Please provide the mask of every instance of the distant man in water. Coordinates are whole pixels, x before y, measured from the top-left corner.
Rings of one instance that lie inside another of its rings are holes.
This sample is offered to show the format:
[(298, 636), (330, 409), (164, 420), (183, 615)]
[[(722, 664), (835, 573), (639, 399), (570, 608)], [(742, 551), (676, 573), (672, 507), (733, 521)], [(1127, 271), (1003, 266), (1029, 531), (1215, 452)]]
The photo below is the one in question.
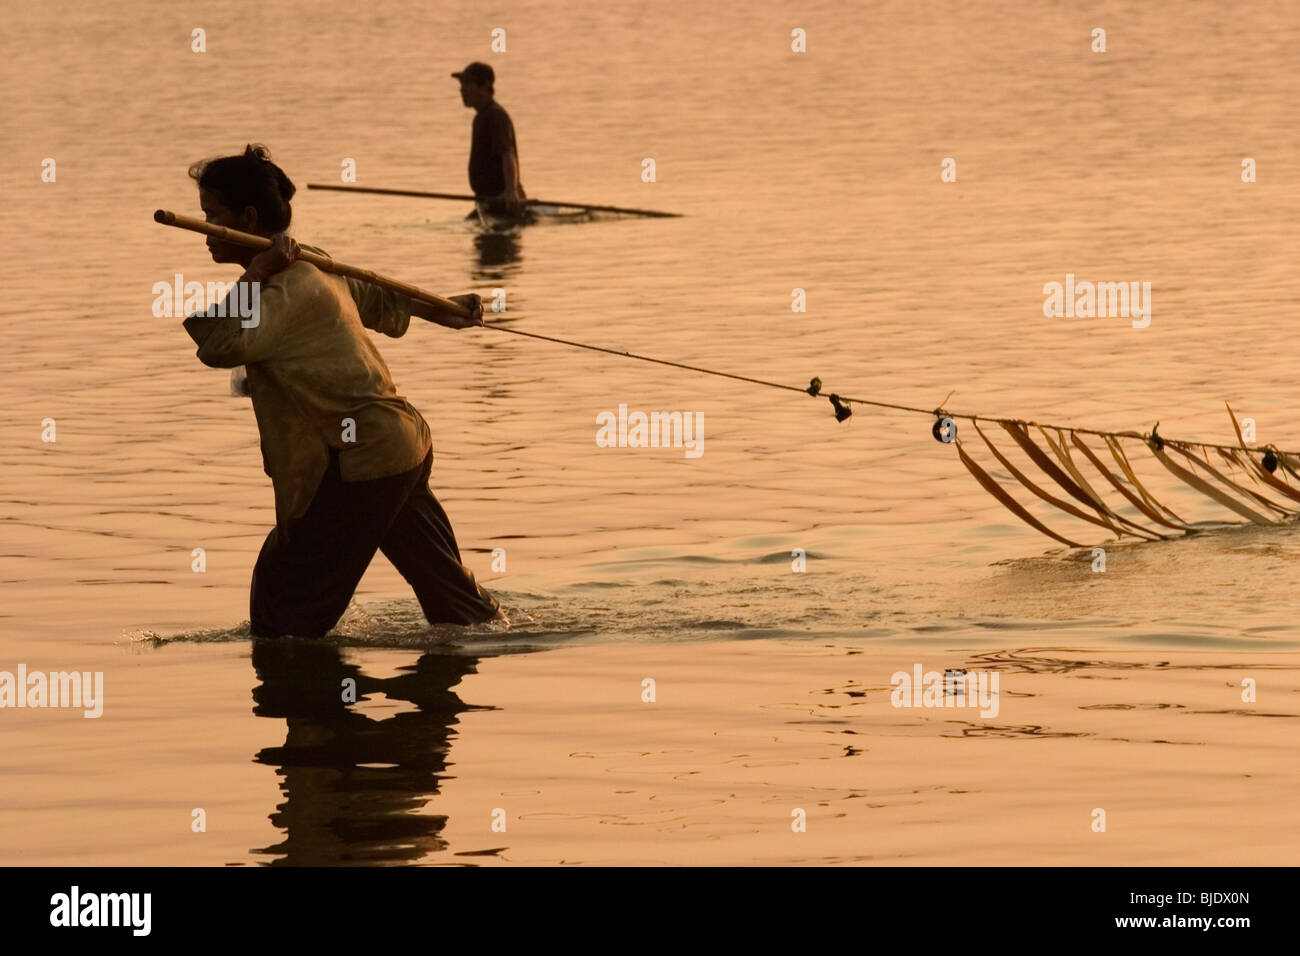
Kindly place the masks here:
[(478, 202), (487, 211), (521, 216), (525, 210), (526, 195), (520, 181), (518, 153), (513, 124), (508, 113), (494, 98), (494, 70), (482, 62), (472, 62), (463, 70), (450, 75), (460, 81), (461, 98), (465, 106), (475, 110), (469, 166), (469, 182)]

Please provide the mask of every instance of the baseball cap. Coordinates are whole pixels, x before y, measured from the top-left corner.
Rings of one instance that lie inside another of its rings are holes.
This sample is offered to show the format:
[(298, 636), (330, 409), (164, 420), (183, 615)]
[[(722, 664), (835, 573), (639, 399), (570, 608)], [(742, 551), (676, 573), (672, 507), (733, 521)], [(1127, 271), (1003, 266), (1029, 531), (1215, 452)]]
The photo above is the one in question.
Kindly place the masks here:
[(451, 76), (459, 80), (463, 80), (480, 85), (494, 85), (494, 72), (491, 66), (481, 62), (472, 62), (461, 71), (452, 73)]

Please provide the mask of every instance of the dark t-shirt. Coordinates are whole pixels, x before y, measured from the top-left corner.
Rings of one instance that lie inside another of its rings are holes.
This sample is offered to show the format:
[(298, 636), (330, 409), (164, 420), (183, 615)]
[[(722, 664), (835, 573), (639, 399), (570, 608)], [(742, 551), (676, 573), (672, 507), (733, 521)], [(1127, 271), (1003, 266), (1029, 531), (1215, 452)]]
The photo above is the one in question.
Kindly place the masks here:
[(494, 101), (482, 110), (475, 113), (472, 129), (472, 143), (469, 161), (469, 179), (471, 187), (477, 197), (497, 197), (506, 191), (506, 185), (502, 159), (508, 151), (516, 148), (514, 128), (508, 113)]

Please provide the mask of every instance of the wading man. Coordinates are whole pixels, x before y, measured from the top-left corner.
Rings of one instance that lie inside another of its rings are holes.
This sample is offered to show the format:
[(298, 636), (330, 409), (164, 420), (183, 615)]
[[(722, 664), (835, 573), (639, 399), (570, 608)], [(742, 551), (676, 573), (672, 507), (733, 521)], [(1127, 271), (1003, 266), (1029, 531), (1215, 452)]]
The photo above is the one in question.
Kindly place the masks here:
[(494, 70), (486, 64), (474, 61), (462, 71), (450, 74), (460, 81), (461, 98), (464, 105), (475, 110), (469, 165), (469, 181), (478, 203), (486, 212), (524, 215), (526, 196), (520, 181), (518, 153), (513, 124), (507, 112), (494, 98)]
[(249, 146), (244, 153), (195, 165), (191, 170), (207, 222), (272, 239), (273, 247), (260, 251), (212, 237), (206, 242), (214, 261), (242, 265), (241, 281), (261, 284), (255, 320), (241, 318), (236, 307), (190, 315), (183, 323), (203, 364), (224, 369), (243, 365), (260, 435), (264, 467), (273, 484), (277, 525), (266, 538), (254, 568), (250, 601), (250, 625), (254, 636), (323, 636), (338, 622), (376, 551), (382, 551), (412, 587), (429, 622), (471, 624), (499, 616), (498, 602), (478, 585), (462, 562), (449, 519), (428, 487), (433, 455), (430, 432), (420, 413), (396, 392), (388, 368), (365, 329), (400, 337), (414, 315), (453, 329), (484, 324), (478, 295), (455, 297), (474, 314), (469, 320), (361, 281), (328, 274), (297, 258), (299, 246), (287, 236), (295, 187), (262, 147)]

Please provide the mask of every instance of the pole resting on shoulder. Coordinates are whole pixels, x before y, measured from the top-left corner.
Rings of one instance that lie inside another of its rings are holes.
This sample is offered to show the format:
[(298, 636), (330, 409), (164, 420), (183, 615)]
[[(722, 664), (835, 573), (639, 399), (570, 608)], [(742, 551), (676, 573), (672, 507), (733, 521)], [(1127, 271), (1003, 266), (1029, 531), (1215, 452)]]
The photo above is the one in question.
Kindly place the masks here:
[[(465, 318), (470, 317), (470, 311), (462, 304), (433, 294), (416, 287), (368, 270), (337, 262), (328, 256), (301, 250), (299, 259), (310, 263), (323, 271), (360, 280), (436, 306), (443, 310)], [(267, 249), (273, 244), (267, 237), (247, 233), (178, 214), (167, 210), (160, 209), (154, 212), (154, 220), (158, 223), (200, 233), (250, 248)]]

